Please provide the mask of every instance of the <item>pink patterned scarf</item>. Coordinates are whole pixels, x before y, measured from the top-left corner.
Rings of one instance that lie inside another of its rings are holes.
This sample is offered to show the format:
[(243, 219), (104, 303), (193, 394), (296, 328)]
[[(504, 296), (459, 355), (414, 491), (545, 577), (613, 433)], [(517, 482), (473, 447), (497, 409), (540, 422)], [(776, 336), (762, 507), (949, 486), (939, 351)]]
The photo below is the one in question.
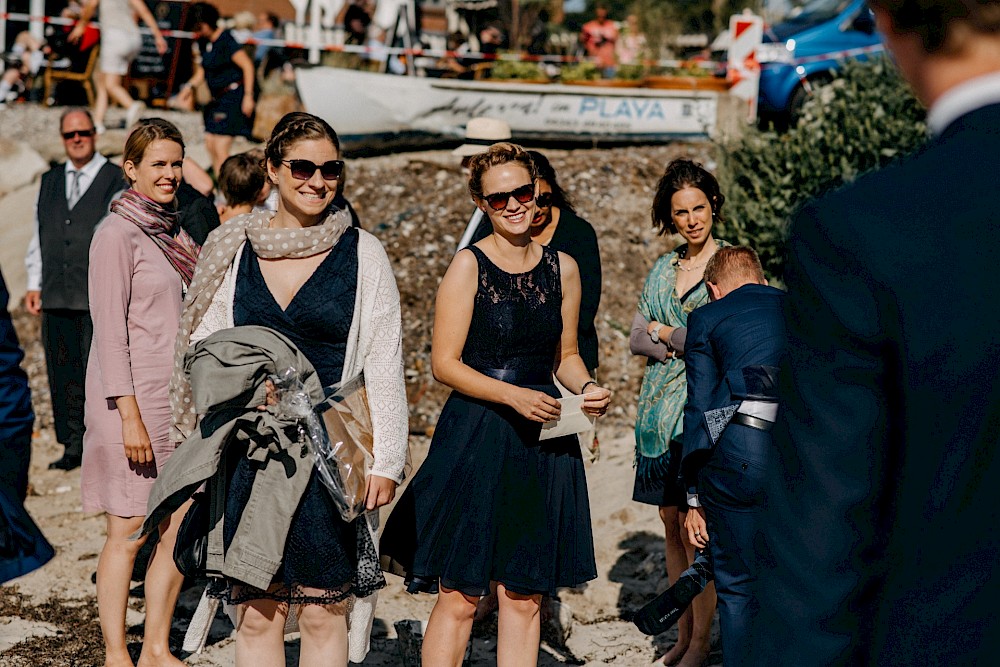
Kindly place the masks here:
[(184, 229), (180, 228), (176, 209), (160, 204), (132, 189), (128, 189), (116, 200), (111, 203), (110, 210), (133, 223), (155, 242), (170, 263), (180, 276), (186, 289), (191, 283), (200, 248)]

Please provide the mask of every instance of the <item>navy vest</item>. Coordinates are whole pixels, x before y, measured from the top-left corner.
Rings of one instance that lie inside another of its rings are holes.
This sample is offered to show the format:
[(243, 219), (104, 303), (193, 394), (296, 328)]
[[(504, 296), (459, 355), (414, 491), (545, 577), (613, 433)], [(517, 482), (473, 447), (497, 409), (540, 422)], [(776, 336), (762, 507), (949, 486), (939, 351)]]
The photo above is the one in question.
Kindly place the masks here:
[(125, 182), (120, 168), (108, 162), (102, 167), (86, 191), (71, 211), (68, 207), (66, 189), (65, 163), (54, 167), (42, 176), (37, 209), (40, 248), (42, 257), (42, 299), (45, 310), (64, 309), (88, 311), (88, 282), (89, 248), (95, 228), (106, 215), (109, 205), (115, 194), (125, 188)]

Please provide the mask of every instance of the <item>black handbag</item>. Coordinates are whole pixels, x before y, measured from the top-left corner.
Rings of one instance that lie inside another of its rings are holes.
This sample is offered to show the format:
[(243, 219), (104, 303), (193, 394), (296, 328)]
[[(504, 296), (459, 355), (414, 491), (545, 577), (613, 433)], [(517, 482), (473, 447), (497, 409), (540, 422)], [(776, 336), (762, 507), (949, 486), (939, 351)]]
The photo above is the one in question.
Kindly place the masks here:
[(209, 525), (209, 507), (208, 496), (206, 492), (199, 492), (194, 494), (192, 504), (183, 518), (179, 526), (176, 538), (173, 556), (177, 568), (185, 577), (194, 578), (205, 575), (207, 560)]

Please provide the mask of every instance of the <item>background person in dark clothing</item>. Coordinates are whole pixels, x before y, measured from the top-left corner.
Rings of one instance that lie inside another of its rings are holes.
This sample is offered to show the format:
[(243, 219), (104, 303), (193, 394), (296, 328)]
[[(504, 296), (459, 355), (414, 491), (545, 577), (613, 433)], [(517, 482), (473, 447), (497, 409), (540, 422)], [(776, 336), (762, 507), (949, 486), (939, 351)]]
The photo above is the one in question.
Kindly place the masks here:
[(223, 162), (229, 155), (234, 136), (250, 137), (253, 124), (255, 71), (253, 62), (229, 31), (219, 25), (220, 13), (215, 6), (205, 2), (196, 2), (191, 6), (188, 18), (192, 30), (197, 36), (198, 55), (200, 59), (190, 80), (182, 85), (178, 98), (179, 104), (190, 104), (196, 86), (205, 80), (213, 99), (203, 110), (205, 126), (205, 144), (212, 160), (213, 173), (218, 176)]
[(346, 38), (345, 43), (355, 45), (365, 45), (368, 28), (371, 23), (371, 16), (365, 2), (354, 1), (349, 3), (345, 11), (343, 18), (343, 23), (346, 34)]

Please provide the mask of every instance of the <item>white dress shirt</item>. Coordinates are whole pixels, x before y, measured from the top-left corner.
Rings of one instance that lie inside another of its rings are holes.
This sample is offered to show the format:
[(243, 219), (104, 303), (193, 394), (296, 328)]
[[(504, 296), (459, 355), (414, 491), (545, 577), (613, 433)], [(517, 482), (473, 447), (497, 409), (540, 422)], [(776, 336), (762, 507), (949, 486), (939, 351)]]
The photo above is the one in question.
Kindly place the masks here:
[(980, 76), (953, 87), (942, 95), (938, 99), (930, 108), (927, 115), (927, 125), (932, 135), (940, 135), (949, 125), (962, 116), (977, 109), (994, 104), (1000, 103), (1000, 71)]
[[(42, 280), (42, 257), (39, 238), (39, 228), (36, 202), (34, 217), (34, 234), (29, 244), (25, 260), (25, 264), (27, 272), (27, 291), (40, 291)], [(65, 191), (68, 197), (71, 189), (75, 172), (79, 172), (79, 179), (78, 183), (80, 198), (86, 193), (102, 167), (109, 160), (101, 154), (96, 153), (89, 163), (78, 169), (70, 162), (66, 162), (65, 177)]]

